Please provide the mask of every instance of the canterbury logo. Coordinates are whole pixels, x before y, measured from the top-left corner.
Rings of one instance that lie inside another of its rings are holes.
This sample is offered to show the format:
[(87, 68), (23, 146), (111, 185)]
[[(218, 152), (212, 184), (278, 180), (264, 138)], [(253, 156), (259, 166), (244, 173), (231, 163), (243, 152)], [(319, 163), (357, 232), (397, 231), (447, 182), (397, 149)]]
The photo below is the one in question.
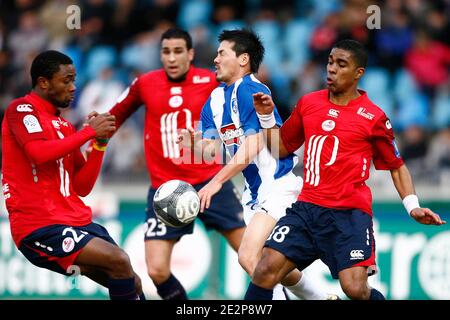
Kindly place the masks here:
[(331, 109), (330, 109), (328, 113), (328, 117), (329, 116), (336, 118), (339, 116), (339, 110)]
[(32, 106), (31, 104), (21, 104), (17, 106), (16, 110), (19, 112), (31, 112), (33, 111)]
[[(160, 123), (161, 139), (163, 150), (163, 154), (165, 158), (170, 158), (172, 159), (180, 157), (180, 149), (178, 144), (176, 143), (178, 126), (178, 121), (177, 119), (180, 111), (175, 111), (177, 112), (167, 113), (162, 115), (160, 119)], [(182, 112), (184, 111), (186, 115), (186, 128), (192, 127), (192, 115), (191, 111), (187, 109), (183, 109)]]
[(363, 259), (364, 259), (364, 251), (362, 250), (351, 250), (350, 255), (350, 260)]
[(334, 138), (334, 144), (332, 154), (329, 162), (324, 165), (326, 166), (330, 166), (335, 163), (337, 155), (339, 144), (339, 140), (337, 136), (331, 135), (332, 136), (326, 135), (313, 135), (309, 140), (308, 144), (307, 155), (307, 160), (305, 168), (306, 170), (306, 177), (305, 182), (311, 184), (309, 185), (318, 186), (320, 179), (320, 169), (321, 155), (323, 148), (324, 143), (328, 137)]

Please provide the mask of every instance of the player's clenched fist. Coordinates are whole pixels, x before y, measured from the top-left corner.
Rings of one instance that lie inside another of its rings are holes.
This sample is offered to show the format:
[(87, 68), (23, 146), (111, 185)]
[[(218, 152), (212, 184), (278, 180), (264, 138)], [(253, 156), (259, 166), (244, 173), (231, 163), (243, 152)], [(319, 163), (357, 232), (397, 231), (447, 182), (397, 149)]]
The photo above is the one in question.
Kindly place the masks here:
[(116, 125), (115, 116), (114, 116), (109, 113), (104, 113), (102, 114), (98, 114), (88, 119), (86, 123), (94, 129), (96, 133), (96, 137), (104, 137), (112, 135), (115, 131), (116, 129)]

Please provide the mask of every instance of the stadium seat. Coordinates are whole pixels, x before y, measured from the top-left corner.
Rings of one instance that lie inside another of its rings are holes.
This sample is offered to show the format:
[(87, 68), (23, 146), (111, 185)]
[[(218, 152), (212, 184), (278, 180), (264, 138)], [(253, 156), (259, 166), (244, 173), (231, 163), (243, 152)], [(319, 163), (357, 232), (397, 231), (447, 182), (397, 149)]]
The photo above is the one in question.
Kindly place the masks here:
[(313, 29), (313, 25), (304, 19), (295, 19), (297, 20), (292, 20), (287, 23), (284, 29), (283, 35), (283, 43), (287, 56), (287, 65), (288, 63), (287, 71), (291, 77), (295, 76), (298, 70), (302, 69), (304, 65), (308, 60), (310, 55), (309, 50), (309, 45), (310, 39)]
[(443, 129), (450, 126), (450, 95), (447, 91), (438, 95), (433, 106), (432, 117), (432, 123), (434, 129)]
[(389, 74), (385, 69), (372, 67), (367, 69), (364, 75), (361, 79), (360, 84), (361, 88), (365, 90), (372, 95), (370, 97), (375, 99), (376, 96), (386, 96), (388, 89), (390, 80), (389, 79)]
[(417, 86), (415, 82), (415, 81), (411, 75), (407, 70), (402, 68), (403, 69), (398, 70), (394, 77), (394, 93), (395, 97), (398, 101), (402, 101), (404, 99), (408, 98), (411, 94), (413, 92), (417, 92)]
[(394, 106), (394, 101), (390, 92), (386, 92), (385, 94), (379, 95), (375, 95), (368, 91), (367, 93), (369, 97), (373, 102), (374, 103), (383, 110), (395, 126), (396, 120)]
[(126, 68), (133, 70), (139, 70), (143, 72), (160, 67), (159, 60), (159, 49), (158, 45), (149, 43), (132, 43), (132, 44), (124, 48), (121, 53), (120, 58), (121, 64)]
[(409, 96), (399, 101), (399, 108), (395, 124), (393, 125), (399, 130), (403, 130), (409, 126), (414, 125), (420, 126), (425, 128), (429, 126), (429, 102), (425, 95), (417, 92), (411, 92)]
[(86, 60), (86, 76), (90, 79), (96, 78), (99, 72), (103, 70), (105, 67), (109, 67), (115, 65), (117, 58), (117, 53), (113, 47), (105, 46), (99, 46), (93, 48), (88, 54)]
[(202, 0), (194, 0), (190, 1), (185, 1), (181, 4), (180, 11), (178, 17), (178, 23), (181, 28), (185, 29), (189, 29), (195, 27), (199, 25), (208, 24), (212, 9), (212, 5), (210, 1)]
[[(337, 0), (330, 0), (326, 1), (320, 0), (312, 0), (312, 4), (314, 8), (313, 10), (313, 14), (311, 16), (312, 19), (318, 23), (325, 17), (331, 13), (332, 12), (339, 10), (342, 5), (341, 1)], [(304, 2), (304, 0), (297, 0), (297, 2)], [(299, 4), (297, 4), (297, 8), (298, 7), (302, 6)]]
[(279, 72), (281, 68), (281, 64), (283, 55), (283, 51), (278, 42), (280, 38), (281, 33), (281, 29), (279, 25), (276, 21), (272, 20), (260, 20), (255, 22), (252, 26), (255, 31), (261, 38), (265, 47), (266, 51), (264, 63), (268, 68), (271, 73)]

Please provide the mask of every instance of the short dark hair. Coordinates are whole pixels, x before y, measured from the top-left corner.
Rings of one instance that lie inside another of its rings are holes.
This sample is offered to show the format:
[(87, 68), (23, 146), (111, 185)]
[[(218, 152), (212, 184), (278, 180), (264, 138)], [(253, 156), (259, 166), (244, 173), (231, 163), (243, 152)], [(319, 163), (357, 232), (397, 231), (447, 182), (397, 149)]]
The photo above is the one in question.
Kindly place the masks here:
[(264, 57), (265, 49), (260, 38), (253, 30), (247, 29), (237, 29), (235, 30), (225, 30), (220, 34), (218, 38), (219, 42), (226, 41), (234, 42), (233, 50), (235, 51), (237, 56), (245, 53), (249, 54), (250, 58), (250, 62), (251, 70), (254, 74), (257, 72), (262, 61)]
[(55, 73), (59, 71), (61, 65), (65, 65), (74, 64), (70, 57), (58, 51), (53, 50), (49, 50), (41, 53), (36, 56), (33, 61), (31, 67), (30, 71), (32, 82), (33, 89), (36, 85), (39, 77), (43, 77), (47, 79), (51, 79)]
[(165, 39), (184, 39), (188, 50), (192, 48), (193, 47), (192, 43), (192, 39), (190, 35), (187, 31), (177, 28), (170, 28), (163, 33), (161, 37), (160, 44)]
[(355, 40), (350, 39), (346, 39), (338, 42), (332, 47), (334, 48), (338, 48), (347, 51), (351, 52), (357, 65), (357, 67), (361, 67), (365, 68), (367, 65), (368, 59), (368, 55), (367, 51), (363, 45), (359, 42)]

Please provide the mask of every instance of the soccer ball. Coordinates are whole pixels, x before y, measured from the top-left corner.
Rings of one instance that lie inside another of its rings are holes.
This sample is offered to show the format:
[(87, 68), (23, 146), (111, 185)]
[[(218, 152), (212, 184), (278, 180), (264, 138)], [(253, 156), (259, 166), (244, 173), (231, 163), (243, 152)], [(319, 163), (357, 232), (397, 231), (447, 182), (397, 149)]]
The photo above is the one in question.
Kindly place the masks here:
[(158, 218), (167, 225), (174, 227), (182, 227), (192, 222), (196, 217), (200, 208), (200, 200), (196, 191), (192, 185), (186, 182), (179, 180), (170, 180), (161, 185), (156, 192), (153, 199), (153, 208)]

